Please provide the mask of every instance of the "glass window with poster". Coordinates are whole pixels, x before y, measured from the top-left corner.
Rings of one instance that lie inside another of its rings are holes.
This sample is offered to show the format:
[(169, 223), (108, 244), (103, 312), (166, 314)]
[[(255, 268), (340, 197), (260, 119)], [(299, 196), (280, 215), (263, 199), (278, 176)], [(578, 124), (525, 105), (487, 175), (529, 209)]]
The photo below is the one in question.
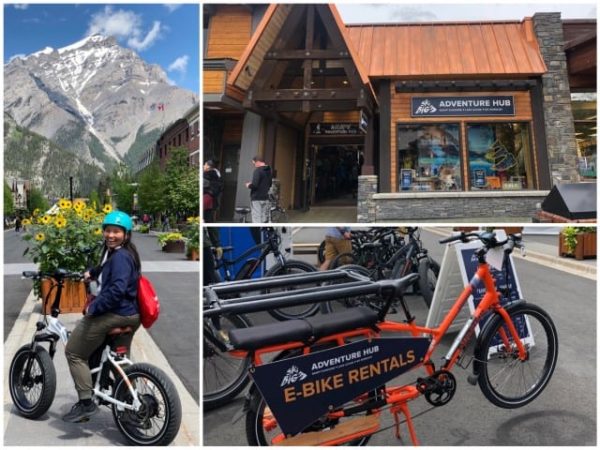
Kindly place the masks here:
[(460, 154), (460, 127), (458, 123), (437, 124), (428, 123), (424, 124), (401, 124), (397, 127), (399, 191), (437, 191), (462, 190)]
[(533, 166), (533, 158), (530, 141), (529, 124), (524, 122), (514, 123), (473, 123), (467, 124), (467, 135), (468, 165), (471, 190), (511, 190), (534, 189)]
[(596, 179), (596, 163), (597, 117), (596, 113), (597, 109), (597, 95), (594, 91), (590, 93), (572, 93), (571, 97), (575, 131), (575, 137), (577, 145), (578, 161), (578, 166), (579, 174), (585, 179)]

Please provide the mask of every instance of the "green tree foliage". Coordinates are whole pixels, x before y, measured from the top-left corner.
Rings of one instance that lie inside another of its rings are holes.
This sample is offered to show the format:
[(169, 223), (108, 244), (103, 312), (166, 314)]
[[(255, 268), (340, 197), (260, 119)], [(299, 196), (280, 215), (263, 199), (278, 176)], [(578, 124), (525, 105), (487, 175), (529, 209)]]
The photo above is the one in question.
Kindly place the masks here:
[(199, 168), (190, 166), (188, 162), (188, 150), (184, 148), (175, 148), (170, 151), (170, 156), (165, 168), (166, 199), (169, 211), (180, 213), (187, 217), (195, 216), (199, 216)]
[(50, 207), (49, 203), (43, 194), (42, 191), (36, 188), (32, 188), (28, 194), (28, 208), (31, 214), (34, 210), (38, 209), (42, 212), (47, 211)]
[(154, 161), (143, 171), (138, 180), (138, 191), (139, 213), (143, 213), (156, 214), (166, 209), (165, 190), (166, 185), (163, 174), (161, 173), (158, 161)]
[(4, 209), (3, 209), (5, 218), (6, 217), (12, 215), (14, 212), (14, 203), (11, 189), (5, 179), (4, 181)]
[(121, 163), (113, 172), (111, 179), (111, 187), (114, 199), (119, 210), (123, 211), (131, 215), (133, 212), (133, 195), (136, 189), (133, 178), (127, 166)]

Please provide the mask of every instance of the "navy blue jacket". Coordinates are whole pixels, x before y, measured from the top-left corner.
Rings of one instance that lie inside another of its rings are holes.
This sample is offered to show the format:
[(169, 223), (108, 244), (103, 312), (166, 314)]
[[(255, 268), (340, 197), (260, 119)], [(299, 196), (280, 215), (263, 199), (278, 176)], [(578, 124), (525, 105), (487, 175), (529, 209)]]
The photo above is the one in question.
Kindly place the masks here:
[[(137, 294), (139, 274), (135, 266), (134, 257), (125, 249), (121, 248), (114, 251), (108, 258), (101, 268), (102, 280), (100, 292), (88, 308), (87, 315), (96, 316), (106, 313), (112, 313), (123, 316), (129, 316), (138, 314)], [(99, 267), (90, 270), (91, 277), (96, 280), (100, 274)]]

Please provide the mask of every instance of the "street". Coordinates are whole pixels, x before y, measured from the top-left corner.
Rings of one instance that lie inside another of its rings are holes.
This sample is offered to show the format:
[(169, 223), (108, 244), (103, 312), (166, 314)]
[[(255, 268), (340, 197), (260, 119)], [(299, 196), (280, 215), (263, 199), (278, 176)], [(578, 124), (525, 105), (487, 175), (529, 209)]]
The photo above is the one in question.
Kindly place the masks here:
[[(136, 361), (136, 344), (142, 355), (161, 361), (174, 372), (187, 392), (181, 392), (180, 396), (190, 397), (196, 405), (192, 408), (198, 410), (199, 392), (199, 354), (198, 350), (199, 332), (199, 263), (186, 260), (182, 253), (162, 253), (155, 236), (134, 233), (133, 239), (142, 260), (142, 271), (154, 284), (161, 303), (160, 319), (148, 330), (139, 330), (134, 339), (132, 353)], [(4, 331), (5, 351), (7, 351), (7, 340), (14, 327), (21, 310), (32, 309), (25, 302), (31, 290), (31, 280), (21, 280), (20, 272), (30, 266), (30, 270), (35, 270), (35, 266), (21, 256), (27, 243), (20, 240), (20, 236), (13, 231), (5, 231), (4, 238), (4, 287)], [(23, 436), (17, 428), (9, 427), (5, 433), (5, 443), (8, 443), (9, 431), (12, 444), (21, 444)], [(5, 389), (5, 425), (8, 417), (14, 414), (11, 410), (10, 399)], [(70, 328), (79, 315), (65, 313), (61, 318)], [(118, 433), (104, 436), (113, 446), (121, 441)], [(57, 357), (64, 358), (62, 345), (59, 344)], [(12, 354), (5, 354), (5, 366), (11, 362)], [(58, 389), (62, 383), (69, 383), (72, 389), (72, 380), (59, 380)], [(94, 445), (106, 445), (105, 441), (99, 440)], [(34, 329), (26, 330), (28, 340)], [(28, 437), (35, 440), (37, 435), (33, 434)], [(190, 441), (178, 441), (183, 445)], [(57, 394), (56, 403), (61, 402)], [(28, 441), (31, 446), (35, 442)], [(192, 438), (192, 443), (198, 438)], [(163, 354), (166, 361), (161, 359)]]
[[(514, 410), (501, 409), (489, 403), (477, 387), (467, 383), (467, 377), (471, 372), (470, 368), (463, 370), (457, 366), (454, 371), (457, 381), (457, 391), (451, 402), (443, 407), (433, 409), (414, 419), (417, 435), (422, 445), (466, 446), (501, 445), (570, 445), (596, 445), (596, 281), (553, 268), (520, 258), (515, 257), (515, 266), (525, 299), (544, 308), (554, 320), (559, 335), (559, 355), (557, 367), (549, 384), (540, 397), (524, 407)], [(233, 402), (219, 409), (204, 414), (204, 445), (247, 445), (243, 412), (244, 396), (240, 394)], [(368, 445), (398, 445), (393, 429), (386, 429), (394, 424), (392, 416), (383, 411), (381, 432), (372, 437)], [(444, 236), (423, 229), (421, 236), (424, 246), (435, 259), (441, 263), (444, 249), (437, 241)], [(418, 324), (424, 324), (428, 311), (421, 297), (409, 295), (406, 300)], [(294, 242), (320, 242), (324, 229), (303, 228), (295, 233)], [(388, 385), (411, 384), (424, 372), (419, 368), (394, 380)], [(421, 398), (409, 404), (413, 418), (431, 407)], [(452, 334), (445, 338), (432, 359), (437, 363), (456, 335)], [(272, 321), (269, 315), (261, 312), (249, 315), (254, 324)], [(316, 264), (316, 255), (293, 256)], [(406, 426), (400, 425), (405, 444), (410, 444)], [(389, 318), (400, 321), (405, 318), (399, 314), (392, 314)], [(540, 241), (547, 243), (556, 241), (544, 237)]]

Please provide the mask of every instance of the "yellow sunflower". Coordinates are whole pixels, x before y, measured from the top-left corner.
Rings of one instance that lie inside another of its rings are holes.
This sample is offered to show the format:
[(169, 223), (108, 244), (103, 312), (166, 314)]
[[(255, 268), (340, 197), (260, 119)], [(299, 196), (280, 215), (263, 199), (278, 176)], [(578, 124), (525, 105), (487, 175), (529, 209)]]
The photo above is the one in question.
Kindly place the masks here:
[(79, 213), (83, 211), (84, 210), (86, 206), (84, 201), (80, 200), (76, 200), (73, 205), (73, 209), (77, 212)]
[(105, 204), (102, 211), (106, 214), (112, 212), (112, 206), (109, 204)]
[(97, 235), (102, 235), (103, 231), (102, 232), (102, 228), (99, 227), (94, 230), (94, 235), (99, 236)]
[(33, 217), (37, 217), (41, 212), (42, 211), (38, 208), (34, 209), (33, 213)]
[(63, 216), (60, 215), (56, 217), (54, 223), (57, 228), (63, 228), (66, 226), (67, 222), (66, 218)]
[(47, 225), (52, 221), (52, 217), (48, 215), (44, 215), (40, 220), (41, 223), (45, 225)]
[(60, 199), (59, 202), (59, 208), (62, 210), (66, 210), (71, 208), (72, 206), (72, 204), (70, 200), (66, 199)]
[(22, 220), (22, 224), (23, 226), (27, 226), (31, 225), (31, 220), (27, 218), (26, 218)]
[(37, 233), (35, 236), (35, 240), (38, 241), (43, 241), (45, 240), (45, 236), (44, 233)]

